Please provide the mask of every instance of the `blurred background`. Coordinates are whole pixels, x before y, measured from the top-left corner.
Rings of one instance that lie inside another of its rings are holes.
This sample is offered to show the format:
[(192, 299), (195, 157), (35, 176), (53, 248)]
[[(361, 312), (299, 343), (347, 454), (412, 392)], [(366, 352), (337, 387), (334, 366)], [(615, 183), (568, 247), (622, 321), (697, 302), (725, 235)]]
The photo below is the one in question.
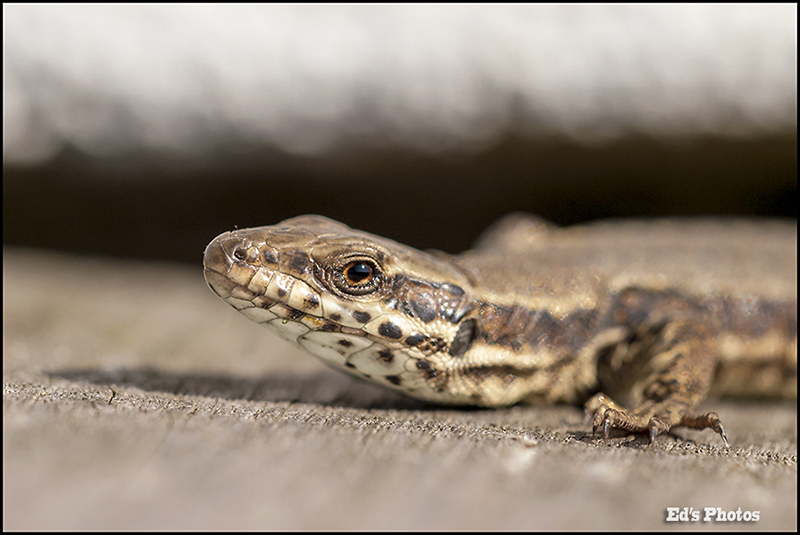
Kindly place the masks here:
[(457, 252), (466, 249), (484, 227), (507, 212), (528, 210), (563, 225), (601, 218), (680, 215), (734, 215), (796, 218), (796, 5), (623, 6), (439, 5), (350, 6), (198, 5), (4, 5), (3, 244), (123, 257), (160, 258), (200, 265), (203, 248), (217, 234), (229, 229), (271, 224), (296, 215), (316, 212), (417, 247)]

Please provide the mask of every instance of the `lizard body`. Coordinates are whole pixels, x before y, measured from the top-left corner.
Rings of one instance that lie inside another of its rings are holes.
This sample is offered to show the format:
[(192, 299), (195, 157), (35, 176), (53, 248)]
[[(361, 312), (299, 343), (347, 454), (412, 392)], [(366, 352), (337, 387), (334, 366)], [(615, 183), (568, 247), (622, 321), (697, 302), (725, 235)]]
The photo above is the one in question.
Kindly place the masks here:
[(491, 227), (473, 249), (457, 256), (420, 251), (319, 216), (301, 216), (276, 225), (223, 233), (207, 246), (203, 271), (212, 290), (241, 313), (310, 351), (334, 367), (422, 399), (443, 403), (500, 406), (521, 402), (584, 402), (593, 415), (593, 429), (607, 436), (611, 429), (648, 433), (652, 439), (674, 427), (713, 428), (728, 443), (717, 414), (692, 412), (711, 390), (726, 395), (796, 398), (796, 224), (726, 220), (606, 222), (560, 229), (532, 216), (513, 214)]

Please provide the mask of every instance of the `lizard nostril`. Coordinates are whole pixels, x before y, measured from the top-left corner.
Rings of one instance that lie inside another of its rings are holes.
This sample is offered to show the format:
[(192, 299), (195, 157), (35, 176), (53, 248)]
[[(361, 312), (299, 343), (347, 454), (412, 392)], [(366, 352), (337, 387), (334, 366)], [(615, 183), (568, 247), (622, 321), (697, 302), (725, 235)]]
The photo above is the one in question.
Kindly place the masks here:
[(232, 254), (234, 258), (240, 261), (242, 261), (246, 260), (247, 256), (247, 250), (242, 246), (238, 246), (233, 250)]

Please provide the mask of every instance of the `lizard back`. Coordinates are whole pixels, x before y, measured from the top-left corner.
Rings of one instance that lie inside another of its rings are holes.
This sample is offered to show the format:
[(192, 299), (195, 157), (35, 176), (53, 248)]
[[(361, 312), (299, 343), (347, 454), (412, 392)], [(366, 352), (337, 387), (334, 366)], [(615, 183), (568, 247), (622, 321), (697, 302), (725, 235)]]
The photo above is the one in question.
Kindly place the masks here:
[(691, 301), (708, 322), (716, 339), (718, 367), (712, 395), (764, 397), (796, 397), (797, 267), (797, 226), (790, 222), (731, 219), (682, 219), (609, 221), (561, 229), (527, 214), (510, 214), (487, 230), (479, 239), (475, 248), (454, 259), (476, 282), (476, 292), (498, 302), (548, 310), (560, 317), (568, 317), (571, 311), (607, 306), (621, 293), (632, 287), (655, 296), (649, 306), (675, 306), (676, 301)]

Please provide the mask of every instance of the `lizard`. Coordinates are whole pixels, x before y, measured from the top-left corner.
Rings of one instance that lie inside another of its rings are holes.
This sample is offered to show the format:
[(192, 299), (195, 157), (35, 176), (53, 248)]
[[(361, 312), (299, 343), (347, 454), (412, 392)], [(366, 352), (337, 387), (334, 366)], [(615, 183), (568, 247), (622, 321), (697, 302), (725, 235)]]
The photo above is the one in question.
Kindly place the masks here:
[(498, 408), (519, 403), (584, 403), (594, 433), (648, 434), (651, 441), (675, 428), (712, 429), (730, 446), (718, 414), (694, 412), (710, 392), (729, 396), (797, 398), (797, 223), (727, 219), (672, 219), (603, 221), (561, 228), (533, 215), (513, 213), (488, 228), (471, 249), (459, 255), (420, 250), (314, 215), (291, 218), (275, 225), (225, 232), (209, 243), (204, 253), (204, 277), (211, 290), (243, 315), (295, 343), (337, 369), (430, 402)]

